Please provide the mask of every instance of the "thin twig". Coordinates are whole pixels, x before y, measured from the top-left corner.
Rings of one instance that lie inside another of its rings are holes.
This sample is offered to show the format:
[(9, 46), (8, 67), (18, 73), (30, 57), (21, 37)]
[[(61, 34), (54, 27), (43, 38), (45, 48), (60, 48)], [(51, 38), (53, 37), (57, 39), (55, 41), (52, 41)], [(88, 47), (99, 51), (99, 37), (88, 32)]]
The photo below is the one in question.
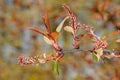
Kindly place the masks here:
[[(112, 55), (110, 56), (115, 57), (119, 58), (120, 56), (120, 51), (116, 51), (110, 50), (105, 49), (104, 51), (103, 49), (103, 55), (101, 56), (109, 56)], [(83, 52), (87, 52), (92, 53), (94, 51), (90, 50), (79, 49), (76, 49), (72, 50), (63, 50), (63, 53), (70, 53)]]

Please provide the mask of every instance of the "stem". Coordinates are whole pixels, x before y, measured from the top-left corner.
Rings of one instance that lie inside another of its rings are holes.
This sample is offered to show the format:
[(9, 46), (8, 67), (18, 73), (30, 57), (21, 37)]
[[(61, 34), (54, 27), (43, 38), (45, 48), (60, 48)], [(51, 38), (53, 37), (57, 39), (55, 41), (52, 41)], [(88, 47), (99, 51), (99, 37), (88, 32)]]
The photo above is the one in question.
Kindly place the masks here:
[[(103, 57), (106, 56), (112, 55), (113, 57), (120, 58), (120, 51), (116, 51), (108, 50), (103, 50), (103, 56), (102, 54)], [(82, 52), (90, 52), (91, 54), (92, 50), (88, 50), (78, 49), (76, 50), (63, 50), (64, 53), (69, 53)]]

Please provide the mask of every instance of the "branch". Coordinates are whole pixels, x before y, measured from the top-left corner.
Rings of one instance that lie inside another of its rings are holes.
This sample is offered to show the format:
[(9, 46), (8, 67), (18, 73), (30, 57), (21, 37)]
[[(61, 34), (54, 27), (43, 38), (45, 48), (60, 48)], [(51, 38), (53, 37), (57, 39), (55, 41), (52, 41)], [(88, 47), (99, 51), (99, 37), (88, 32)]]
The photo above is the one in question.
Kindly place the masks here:
[[(60, 60), (64, 55), (65, 54), (58, 53), (56, 54), (44, 54), (32, 57), (26, 57), (22, 55), (18, 57), (18, 64), (23, 65), (21, 66), (28, 65), (36, 65), (45, 63), (49, 61), (58, 60)], [(120, 58), (120, 51), (105, 50), (104, 50), (102, 56), (100, 57), (113, 58)], [(74, 50), (76, 49), (72, 50), (64, 50), (61, 52), (65, 53), (69, 53), (82, 52), (87, 52), (91, 54), (93, 51), (89, 50), (84, 50), (80, 49)]]
[(48, 55), (44, 53), (44, 54), (32, 57), (26, 57), (22, 55), (18, 57), (18, 62), (16, 62), (22, 66), (29, 65), (36, 65), (45, 63), (49, 61), (56, 60), (60, 61), (59, 60), (65, 55), (61, 53), (52, 54), (48, 54)]
[[(116, 51), (108, 50), (103, 50), (102, 58), (103, 57), (108, 57), (106, 58), (110, 57), (113, 58), (111, 57), (115, 58), (113, 57), (117, 58), (120, 58), (120, 51)], [(76, 50), (63, 50), (63, 53), (70, 53), (81, 52), (85, 52), (92, 53), (94, 51), (90, 50), (78, 49)]]

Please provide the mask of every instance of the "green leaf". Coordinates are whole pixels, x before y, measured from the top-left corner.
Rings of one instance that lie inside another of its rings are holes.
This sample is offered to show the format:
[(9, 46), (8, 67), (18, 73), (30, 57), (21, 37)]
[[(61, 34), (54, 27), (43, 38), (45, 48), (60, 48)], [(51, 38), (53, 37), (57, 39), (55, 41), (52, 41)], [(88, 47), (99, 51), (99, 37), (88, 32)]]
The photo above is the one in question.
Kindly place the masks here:
[(96, 51), (98, 55), (102, 56), (103, 54), (103, 49), (101, 48), (98, 49), (94, 51)]
[(100, 55), (96, 52), (94, 51), (92, 54), (93, 58), (95, 62), (98, 62), (100, 58)]
[(69, 17), (67, 17), (69, 16), (65, 17), (63, 21), (59, 24), (56, 30), (56, 32), (60, 32), (62, 28), (64, 23)]
[(66, 26), (65, 25), (64, 30), (73, 34), (74, 32), (73, 28), (70, 26)]
[(52, 45), (52, 43), (50, 39), (45, 36), (43, 36), (44, 39), (47, 44)]
[(56, 75), (59, 75), (59, 66), (58, 68), (59, 64), (58, 66), (58, 60), (56, 60), (54, 64), (54, 71)]
[(98, 62), (100, 59), (100, 58), (103, 54), (103, 50), (104, 49), (100, 48), (98, 49), (94, 51), (93, 51), (92, 55), (94, 60), (96, 61), (94, 62)]

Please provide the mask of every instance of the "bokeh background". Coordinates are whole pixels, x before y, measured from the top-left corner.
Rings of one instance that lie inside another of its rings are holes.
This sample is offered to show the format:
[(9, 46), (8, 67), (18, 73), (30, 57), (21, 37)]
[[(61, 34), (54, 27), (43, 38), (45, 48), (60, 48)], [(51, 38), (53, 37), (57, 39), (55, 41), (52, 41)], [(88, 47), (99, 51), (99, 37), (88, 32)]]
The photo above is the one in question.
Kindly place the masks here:
[[(43, 41), (42, 36), (36, 33), (29, 30), (27, 28), (33, 26), (44, 27), (44, 25), (42, 21), (42, 16), (47, 12), (49, 16), (49, 19), (52, 31), (56, 31), (55, 30), (57, 26), (63, 19), (67, 14), (66, 13), (62, 7), (62, 4), (65, 3), (71, 8), (77, 17), (78, 22), (80, 22), (89, 25), (89, 26), (94, 28), (96, 34), (101, 37), (106, 38), (106, 39), (109, 43), (109, 45), (107, 49), (112, 50), (119, 50), (120, 52), (120, 43), (115, 41), (119, 39), (120, 39), (120, 34), (116, 34), (116, 31), (120, 29), (120, 0), (0, 0), (0, 80), (57, 80), (57, 78), (54, 73), (53, 69), (54, 63), (53, 61), (43, 64), (42, 64), (35, 66), (21, 66), (17, 64), (17, 58), (22, 54), (26, 56), (33, 56), (45, 53), (49, 54), (50, 53), (55, 53), (54, 49), (49, 45), (48, 45)], [(93, 60), (91, 55), (86, 52), (70, 52), (70, 51), (65, 53), (65, 55), (59, 64), (60, 75), (58, 76), (63, 80), (120, 80), (120, 59), (115, 58), (102, 60), (96, 64)], [(64, 49), (70, 50), (73, 48), (72, 45), (72, 40), (71, 35), (63, 30), (62, 29), (61, 35), (59, 41), (60, 46)], [(89, 44), (89, 39), (83, 39), (81, 42), (81, 48), (85, 50), (91, 49), (91, 46), (87, 45)], [(65, 25), (68, 24), (66, 21)], [(82, 33), (83, 31), (79, 32)]]

